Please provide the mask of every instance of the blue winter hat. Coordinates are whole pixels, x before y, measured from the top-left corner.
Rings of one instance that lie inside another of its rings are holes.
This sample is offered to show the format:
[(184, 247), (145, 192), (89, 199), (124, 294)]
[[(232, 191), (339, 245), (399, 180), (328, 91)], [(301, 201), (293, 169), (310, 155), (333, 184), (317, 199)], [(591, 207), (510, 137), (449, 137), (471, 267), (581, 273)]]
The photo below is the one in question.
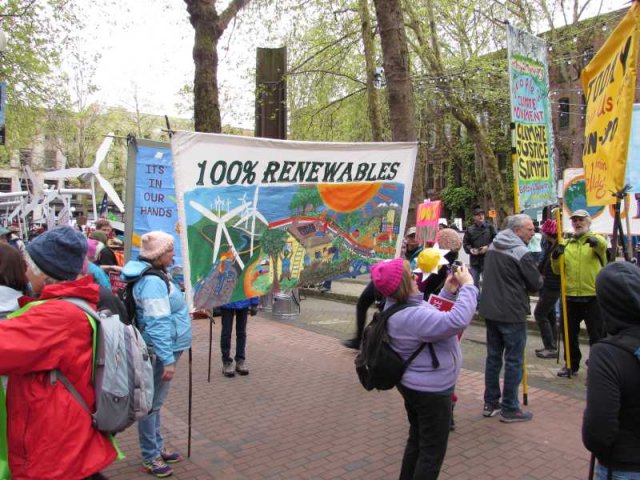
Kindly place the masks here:
[(51, 277), (58, 280), (74, 280), (82, 270), (87, 250), (87, 242), (83, 234), (69, 226), (59, 226), (39, 236), (28, 244), (26, 249), (30, 257), (41, 271)]

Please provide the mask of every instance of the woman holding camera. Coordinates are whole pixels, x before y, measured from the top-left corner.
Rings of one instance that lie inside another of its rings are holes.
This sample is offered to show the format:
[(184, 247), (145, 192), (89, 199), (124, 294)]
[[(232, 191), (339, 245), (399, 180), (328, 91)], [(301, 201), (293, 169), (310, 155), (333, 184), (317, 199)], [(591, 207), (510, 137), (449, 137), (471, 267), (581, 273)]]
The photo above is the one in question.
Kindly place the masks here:
[(441, 311), (424, 301), (408, 262), (401, 258), (377, 263), (372, 268), (372, 279), (375, 286), (386, 298), (385, 309), (397, 304), (408, 304), (409, 307), (395, 313), (388, 320), (388, 331), (391, 346), (405, 361), (424, 343), (428, 344), (408, 366), (398, 388), (403, 397), (410, 427), (399, 480), (419, 479), (424, 480), (437, 479), (446, 452), (451, 416), (451, 396), (461, 368), (462, 356), (457, 335), (468, 326), (475, 312), (478, 291), (466, 266), (462, 265), (455, 272), (448, 276), (440, 295), (448, 300), (455, 301), (454, 307), (448, 312)]

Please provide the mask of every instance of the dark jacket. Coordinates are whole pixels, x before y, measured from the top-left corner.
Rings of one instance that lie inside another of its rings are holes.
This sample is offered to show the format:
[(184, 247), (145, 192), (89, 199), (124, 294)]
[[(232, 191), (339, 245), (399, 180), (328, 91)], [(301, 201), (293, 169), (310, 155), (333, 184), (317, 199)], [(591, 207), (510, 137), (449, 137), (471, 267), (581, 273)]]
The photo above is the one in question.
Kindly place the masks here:
[(484, 222), (479, 226), (474, 223), (468, 227), (463, 237), (463, 247), (466, 253), (470, 255), (470, 266), (482, 267), (485, 255), (475, 255), (471, 254), (471, 248), (479, 248), (490, 244), (496, 236), (496, 231), (494, 226), (486, 222)]
[(640, 293), (637, 288), (640, 283), (640, 268), (628, 263), (619, 262), (610, 264), (601, 271), (596, 280), (596, 291), (602, 317), (609, 334), (607, 338), (592, 347), (589, 356), (589, 374), (587, 380), (587, 401), (582, 430), (583, 443), (587, 449), (594, 453), (600, 463), (615, 470), (640, 471), (640, 359), (619, 347), (605, 342), (613, 336), (632, 336), (640, 348)]
[(480, 299), (479, 314), (486, 319), (510, 323), (516, 323), (525, 322), (530, 311), (529, 292), (538, 291), (542, 285), (542, 277), (538, 270), (534, 257), (525, 244), (512, 230), (508, 229), (498, 233), (485, 256), (483, 291)]
[(99, 266), (117, 266), (118, 264), (116, 257), (113, 251), (109, 247), (105, 246), (100, 252), (98, 259), (94, 263)]
[(543, 242), (542, 258), (539, 264), (539, 270), (543, 277), (543, 289), (554, 291), (559, 291), (561, 287), (560, 282), (560, 276), (553, 272), (551, 265), (551, 255), (557, 246), (559, 244), (552, 244), (549, 242)]

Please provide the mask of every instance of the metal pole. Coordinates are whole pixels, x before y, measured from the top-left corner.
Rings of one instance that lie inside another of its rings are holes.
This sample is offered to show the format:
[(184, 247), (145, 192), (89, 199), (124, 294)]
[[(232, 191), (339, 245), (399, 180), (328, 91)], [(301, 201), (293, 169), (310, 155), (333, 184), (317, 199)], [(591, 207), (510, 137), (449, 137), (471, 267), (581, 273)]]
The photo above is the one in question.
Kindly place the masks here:
[(208, 368), (208, 383), (210, 383), (211, 368), (212, 346), (212, 339), (213, 325), (214, 321), (212, 316), (211, 318), (209, 318), (209, 347)]
[(91, 182), (92, 202), (94, 221), (94, 225), (98, 218), (97, 215), (97, 211), (95, 195), (95, 176), (91, 175)]
[(188, 390), (188, 438), (187, 453), (187, 457), (190, 458), (191, 454), (191, 441), (192, 419), (192, 348), (189, 348), (189, 357)]

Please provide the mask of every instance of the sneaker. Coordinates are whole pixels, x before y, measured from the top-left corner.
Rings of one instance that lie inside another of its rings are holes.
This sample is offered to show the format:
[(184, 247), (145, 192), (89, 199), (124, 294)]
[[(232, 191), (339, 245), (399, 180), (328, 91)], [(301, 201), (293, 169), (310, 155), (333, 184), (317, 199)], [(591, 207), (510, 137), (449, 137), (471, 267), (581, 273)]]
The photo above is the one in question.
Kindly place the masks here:
[(543, 348), (537, 349), (535, 349), (535, 353), (538, 354), (544, 351), (545, 350), (547, 349), (544, 346)]
[(492, 417), (501, 412), (501, 407), (498, 405), (491, 404), (489, 403), (485, 403), (483, 409), (483, 413), (482, 413), (484, 417)]
[(174, 473), (170, 466), (166, 464), (162, 457), (159, 457), (151, 461), (143, 461), (142, 465), (143, 471), (156, 477), (157, 478), (162, 478), (170, 476)]
[(533, 414), (519, 409), (515, 411), (506, 411), (502, 410), (500, 418), (500, 421), (504, 423), (509, 423), (524, 422), (532, 420)]
[(225, 377), (229, 377), (230, 378), (235, 376), (235, 371), (232, 362), (228, 362), (230, 363), (224, 363), (223, 366), (222, 372)]
[(162, 450), (161, 455), (161, 456), (165, 463), (170, 464), (176, 463), (180, 462), (184, 460), (184, 458), (180, 453), (176, 452), (170, 452), (166, 450)]
[(546, 359), (557, 358), (558, 352), (557, 350), (551, 349), (544, 349), (535, 353), (538, 358)]
[(574, 370), (574, 369), (569, 370), (566, 366), (564, 366), (557, 372), (557, 376), (560, 377), (567, 378), (571, 376), (574, 376), (578, 374), (578, 370)]
[(238, 360), (236, 363), (235, 371), (241, 376), (245, 376), (249, 374), (249, 371), (246, 366), (244, 360)]
[(355, 338), (354, 338), (342, 341), (342, 345), (346, 347), (347, 348), (352, 349), (359, 350), (360, 345), (360, 341)]

